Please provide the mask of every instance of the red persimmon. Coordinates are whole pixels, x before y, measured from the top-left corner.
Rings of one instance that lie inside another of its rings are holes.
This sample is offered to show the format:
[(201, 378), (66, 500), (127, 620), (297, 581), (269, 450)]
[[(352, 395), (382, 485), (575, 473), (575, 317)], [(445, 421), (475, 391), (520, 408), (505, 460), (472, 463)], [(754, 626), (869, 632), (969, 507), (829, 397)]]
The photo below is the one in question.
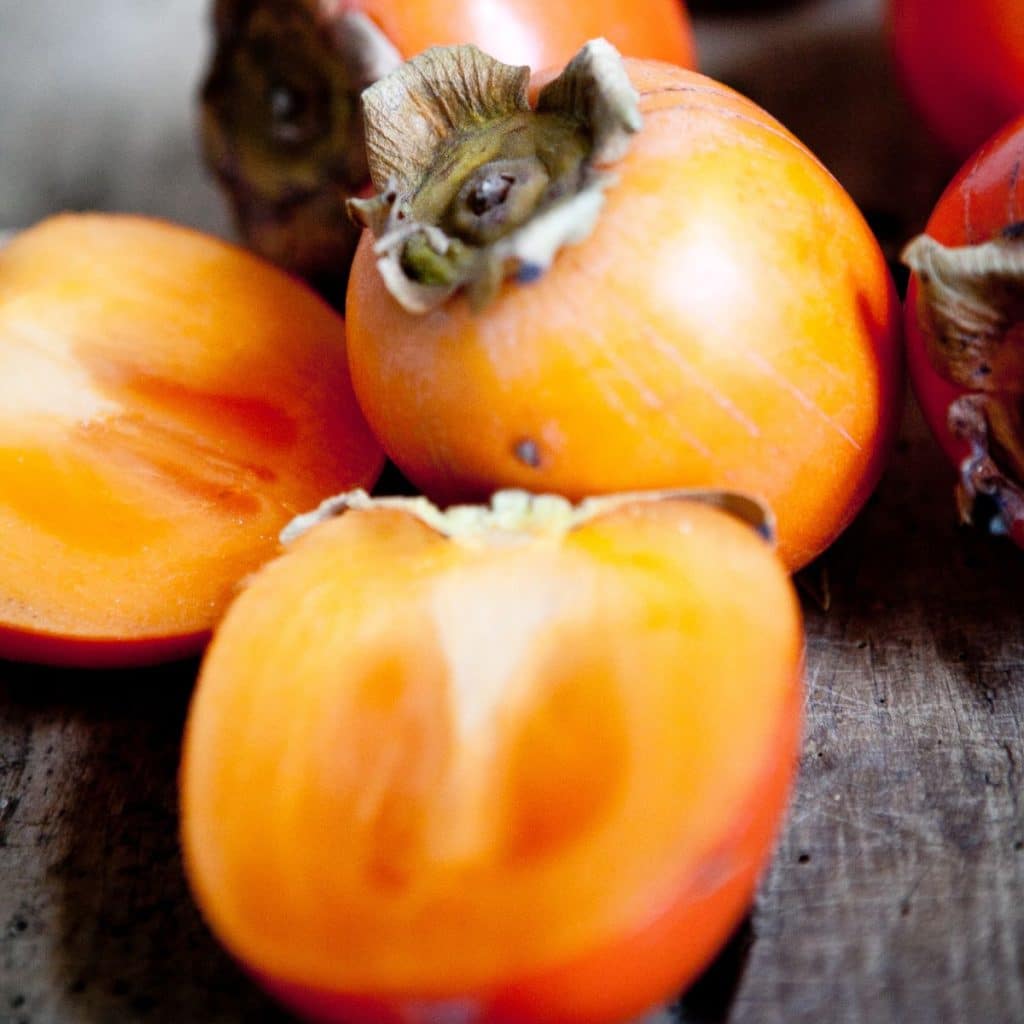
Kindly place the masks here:
[(980, 519), (994, 532), (1007, 533), (1024, 545), (1024, 427), (1020, 410), (1024, 389), (1024, 241), (1024, 116), (1009, 124), (969, 159), (941, 197), (922, 235), (904, 253), (913, 271), (908, 290), (905, 313), (909, 368), (914, 389), (932, 431), (960, 470), (958, 500), (962, 519)]
[(934, 134), (958, 157), (966, 157), (1010, 119), (1024, 112), (1024, 22), (1020, 0), (892, 0), (889, 17), (893, 52), (906, 89)]

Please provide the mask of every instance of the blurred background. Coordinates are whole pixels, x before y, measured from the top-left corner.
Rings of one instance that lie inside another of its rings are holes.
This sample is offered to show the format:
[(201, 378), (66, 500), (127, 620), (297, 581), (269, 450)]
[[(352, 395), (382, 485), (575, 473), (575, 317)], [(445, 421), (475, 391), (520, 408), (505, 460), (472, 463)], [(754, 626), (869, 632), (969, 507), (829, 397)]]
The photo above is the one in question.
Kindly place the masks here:
[[(150, 213), (230, 236), (230, 219), (200, 161), (195, 126), (195, 97), (210, 50), (210, 0), (36, 0), (28, 4), (3, 0), (0, 11), (0, 227), (21, 228), (62, 209), (105, 209)], [(890, 255), (922, 222), (952, 167), (921, 131), (896, 86), (884, 41), (883, 0), (697, 0), (693, 6), (702, 70), (738, 88), (767, 108), (808, 144), (854, 195)]]

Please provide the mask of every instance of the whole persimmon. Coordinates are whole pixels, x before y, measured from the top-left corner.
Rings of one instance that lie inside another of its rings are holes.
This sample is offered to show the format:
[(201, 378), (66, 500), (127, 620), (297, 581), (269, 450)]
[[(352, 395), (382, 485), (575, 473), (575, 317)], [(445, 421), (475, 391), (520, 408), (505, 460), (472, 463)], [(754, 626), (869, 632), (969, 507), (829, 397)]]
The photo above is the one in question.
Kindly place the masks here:
[(357, 396), (385, 450), (412, 481), (439, 503), (474, 500), (506, 485), (579, 497), (625, 489), (679, 486), (728, 487), (750, 492), (770, 504), (778, 515), (781, 555), (794, 570), (821, 552), (850, 523), (881, 475), (902, 398), (899, 307), (883, 255), (851, 199), (803, 145), (751, 101), (703, 76), (664, 64), (621, 59), (607, 43), (596, 40), (528, 104), (526, 72), (496, 63), (471, 47), (428, 51), (365, 92), (368, 152), (378, 196), (349, 204), (371, 229), (360, 242), (348, 290), (349, 359)]
[(1024, 113), (1024, 18), (1019, 0), (891, 0), (889, 12), (890, 37), (896, 64), (909, 95), (933, 133), (954, 154), (964, 159), (1010, 119)]
[(373, 482), (384, 460), (356, 405), (348, 376), (343, 321), (307, 288), (247, 252), (184, 228), (142, 218), (107, 215), (64, 215), (18, 235), (0, 254), (0, 657), (96, 666), (158, 661), (197, 652), (241, 579), (276, 551), (278, 530), (292, 517), (342, 487)]
[(903, 256), (913, 270), (906, 299), (906, 331), (911, 382), (930, 428), (959, 470), (958, 503), (961, 518), (1010, 537), (1024, 547), (1024, 421), (1021, 402), (1024, 391), (1024, 177), (1019, 173), (1024, 157), (1024, 120), (1022, 116), (1005, 127), (966, 162), (937, 203), (924, 233), (909, 246)]
[(292, 271), (308, 277), (330, 297), (341, 299), (358, 232), (345, 213), (345, 200), (369, 186), (358, 100), (360, 91), (403, 61), (430, 46), (473, 42), (506, 61), (538, 68), (564, 63), (589, 38), (604, 33), (627, 54), (692, 66), (695, 58), (689, 22), (681, 0), (593, 0), (553, 3), (548, 0), (218, 0), (215, 7), (216, 46), (203, 91), (203, 134), (206, 157), (230, 199), (241, 234), (253, 248)]
[(773, 843), (795, 768), (801, 704), (802, 642), (798, 604), (784, 568), (757, 532), (720, 509), (677, 497), (625, 496), (573, 508), (561, 498), (497, 495), (492, 508), (464, 507), (441, 513), (423, 499), (349, 498), (251, 581), (220, 625), (202, 667), (186, 729), (181, 776), (186, 871), (206, 920), (231, 953), (275, 995), (308, 1019), (321, 1022), (619, 1022), (669, 998), (707, 963), (742, 916)]

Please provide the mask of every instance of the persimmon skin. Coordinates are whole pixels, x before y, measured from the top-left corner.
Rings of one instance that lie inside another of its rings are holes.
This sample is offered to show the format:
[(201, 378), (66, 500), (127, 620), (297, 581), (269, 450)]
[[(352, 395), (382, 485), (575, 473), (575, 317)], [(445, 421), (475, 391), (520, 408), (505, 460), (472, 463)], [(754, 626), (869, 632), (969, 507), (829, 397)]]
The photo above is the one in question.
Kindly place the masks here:
[(540, 0), (441, 0), (417, 0), (411, 3), (400, 0), (343, 0), (327, 6), (333, 11), (355, 10), (367, 15), (386, 35), (405, 59), (431, 46), (471, 43), (504, 62), (539, 69), (567, 62), (588, 39), (604, 35), (625, 55), (666, 61), (693, 68), (696, 61), (692, 32), (684, 4), (678, 0), (597, 0), (584, 4), (554, 4)]
[[(1024, 221), (1024, 178), (1019, 171), (1024, 157), (1024, 120), (1023, 116), (1013, 120), (986, 142), (961, 168), (939, 199), (925, 228), (925, 233), (947, 246), (954, 247), (982, 244), (999, 236), (1007, 227)], [(967, 441), (952, 434), (948, 420), (949, 408), (956, 400), (969, 392), (940, 374), (929, 359), (918, 311), (919, 288), (916, 276), (912, 274), (908, 286), (904, 311), (908, 366), (912, 387), (929, 428), (952, 463), (958, 467), (970, 452)], [(1015, 530), (1014, 539), (1019, 546), (1024, 546), (1024, 536)]]
[[(939, 199), (926, 225), (925, 233), (947, 246), (979, 245), (996, 237), (1009, 225), (1024, 218), (1024, 178), (1018, 169), (1024, 157), (1024, 117), (1019, 117), (995, 134), (963, 165)], [(913, 389), (931, 430), (950, 459), (958, 465), (968, 453), (967, 443), (951, 434), (947, 420), (949, 405), (967, 392), (940, 375), (928, 359), (917, 312), (918, 288), (916, 277), (911, 275), (905, 303), (905, 327), (908, 367)]]
[(184, 228), (139, 217), (64, 214), (25, 232), (0, 253), (0, 480), (0, 658), (96, 668), (146, 664), (195, 655), (241, 579), (277, 551), (277, 533), (289, 519), (340, 488), (374, 482), (384, 459), (354, 401), (346, 367), (343, 322), (305, 287), (242, 250)]
[(908, 93), (933, 133), (956, 157), (965, 158), (1008, 121), (1024, 112), (1024, 23), (1017, 0), (892, 0), (889, 11), (890, 40), (896, 64)]
[(389, 455), (409, 479), (439, 503), (479, 500), (500, 486), (561, 493), (572, 499), (621, 490), (686, 486), (735, 487), (771, 504), (778, 518), (780, 554), (796, 570), (823, 551), (853, 519), (880, 477), (897, 425), (902, 395), (899, 303), (881, 252), (851, 199), (803, 145), (754, 103), (703, 76), (661, 63), (626, 60), (640, 99), (645, 126), (631, 141), (590, 238), (559, 253), (549, 271), (531, 284), (507, 283), (495, 303), (478, 316), (461, 295), (425, 316), (406, 313), (387, 293), (374, 262), (373, 239), (364, 234), (355, 258), (347, 298), (350, 367), (359, 402)]
[(207, 653), (187, 724), (181, 775), (183, 840), (187, 872), (202, 911), (221, 941), (272, 993), (311, 1021), (429, 1021), (440, 1008), (462, 1007), (474, 1021), (623, 1021), (674, 994), (705, 966), (743, 914), (771, 847), (794, 775), (800, 718), (802, 647), (799, 610), (783, 567), (752, 530), (716, 510), (686, 502), (624, 505), (563, 536), (455, 543), (397, 510), (354, 512), (319, 527), (257, 576), (228, 613)]

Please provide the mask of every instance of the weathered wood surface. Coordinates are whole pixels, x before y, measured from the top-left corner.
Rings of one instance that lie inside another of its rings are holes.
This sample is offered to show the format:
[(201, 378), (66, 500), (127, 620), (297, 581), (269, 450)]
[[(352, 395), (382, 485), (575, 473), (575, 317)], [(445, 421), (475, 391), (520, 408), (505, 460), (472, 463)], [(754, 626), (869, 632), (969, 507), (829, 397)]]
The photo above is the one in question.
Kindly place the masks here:
[[(1024, 770), (1024, 612), (1020, 599), (1024, 554), (953, 525), (950, 472), (912, 411), (885, 482), (861, 519), (807, 577), (808, 591), (830, 590), (829, 611), (807, 599), (807, 724), (799, 785), (784, 833), (749, 920), (709, 972), (672, 1013), (687, 1024), (786, 1024), (832, 1022), (1024, 1021), (1024, 819), (1018, 795)], [(193, 663), (144, 672), (90, 675), (0, 664), (0, 1024), (282, 1022), (287, 1019), (258, 993), (209, 937), (186, 893), (176, 846), (175, 784), (180, 734), (195, 670)], [(911, 125), (888, 75), (873, 0), (823, 0), (801, 6), (784, 20), (702, 22), (700, 36), (709, 69), (747, 90), (810, 142), (861, 202), (891, 252), (921, 220), (947, 170)], [(33, 135), (42, 198), (24, 202), (26, 155), (11, 159), (10, 130), (69, 100), (42, 98), (39, 84), (21, 91), (10, 61), (35, 38), (24, 26), (47, 7), (65, 16), (66, 4), (25, 5), (21, 31), (12, 31), (13, 8), (0, 14), (0, 83), (14, 101), (0, 110), (0, 220), (19, 225), (80, 195), (92, 205), (145, 208), (217, 227), (208, 189), (197, 184), (197, 207), (181, 184), (202, 180), (187, 157), (187, 111), (168, 111), (166, 145), (147, 135), (120, 152), (132, 173), (87, 164), (83, 180), (57, 138), (59, 160), (44, 161), (45, 149)], [(174, 47), (153, 49), (148, 81), (164, 79)], [(143, 6), (147, 11), (183, 9), (200, 16), (201, 0)], [(193, 54), (202, 34), (197, 20), (178, 47)], [(152, 202), (144, 202), (135, 178), (151, 170)], [(109, 105), (96, 105), (97, 122), (107, 137)], [(91, 0), (81, 8), (124, 9), (110, 0)], [(179, 183), (160, 189), (161, 172)]]

